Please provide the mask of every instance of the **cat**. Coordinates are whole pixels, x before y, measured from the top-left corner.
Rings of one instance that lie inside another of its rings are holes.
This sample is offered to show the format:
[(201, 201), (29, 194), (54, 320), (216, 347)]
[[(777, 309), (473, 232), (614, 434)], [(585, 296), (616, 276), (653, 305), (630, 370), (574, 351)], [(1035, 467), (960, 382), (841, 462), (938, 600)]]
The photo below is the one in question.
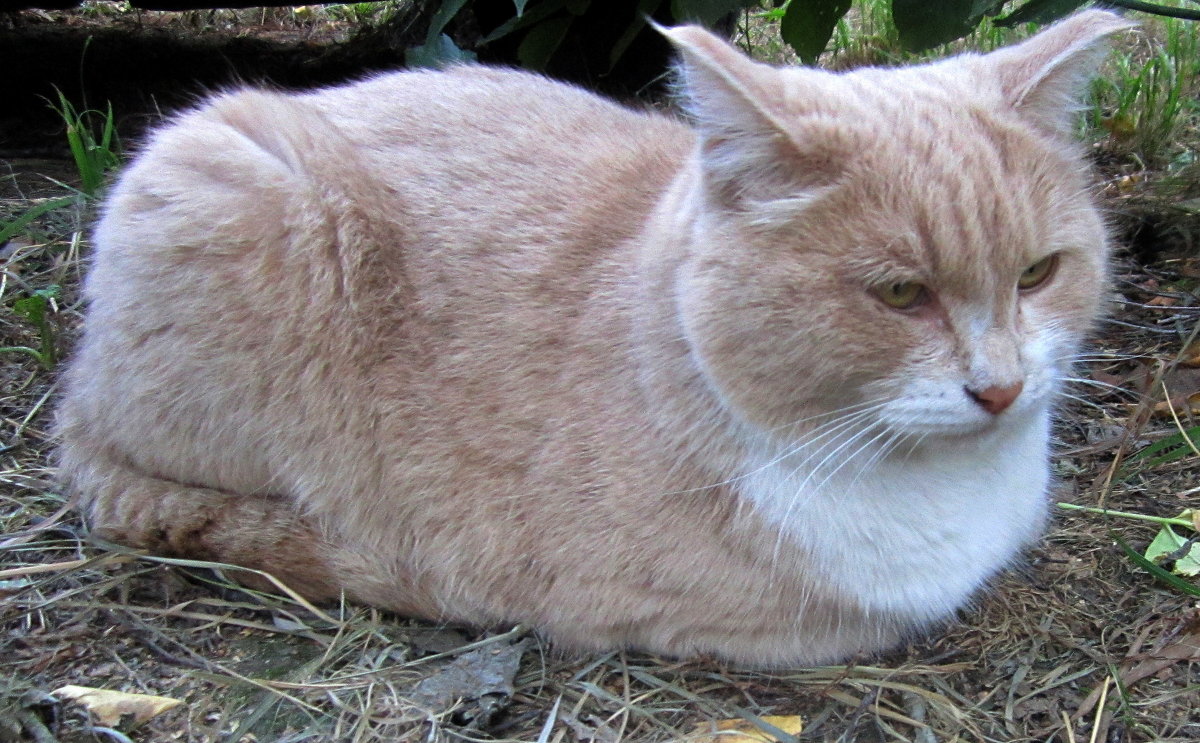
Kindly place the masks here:
[(83, 336), (67, 372), (58, 419), (60, 479), (98, 536), (163, 554), (215, 560), (267, 571), (314, 601), (346, 597), (411, 616), (488, 628), (523, 622), (566, 649), (626, 648), (768, 668), (823, 663), (882, 650), (941, 624), (1039, 535), (1046, 521), (1050, 421), (1062, 378), (1105, 297), (1109, 242), (1072, 129), (1081, 90), (1104, 54), (1103, 38), (1131, 25), (1110, 12), (1084, 11), (1008, 49), (905, 68), (835, 72), (761, 65), (696, 26), (662, 30), (679, 50), (680, 92), (689, 118), (631, 109), (529, 73), (474, 66), (399, 72), (301, 95), (250, 89), (219, 94), (158, 130), (115, 184), (96, 229)]

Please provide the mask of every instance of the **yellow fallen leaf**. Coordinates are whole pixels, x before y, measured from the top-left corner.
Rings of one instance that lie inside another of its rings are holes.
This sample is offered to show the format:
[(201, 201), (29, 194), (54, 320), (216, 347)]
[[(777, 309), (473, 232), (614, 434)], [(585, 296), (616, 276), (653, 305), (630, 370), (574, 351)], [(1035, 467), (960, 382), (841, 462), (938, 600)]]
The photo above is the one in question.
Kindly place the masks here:
[(1146, 303), (1148, 306), (1163, 307), (1172, 307), (1177, 305), (1180, 302), (1179, 298), (1159, 295), (1152, 298)]
[(1181, 354), (1180, 357), (1179, 365), (1188, 368), (1200, 368), (1200, 340), (1192, 342)]
[(1200, 392), (1196, 392), (1186, 396), (1177, 396), (1171, 400), (1159, 402), (1153, 408), (1152, 412), (1155, 417), (1164, 418), (1171, 418), (1175, 416), (1200, 415)]
[[(748, 720), (739, 718), (710, 722), (698, 723), (695, 727), (695, 735), (687, 738), (688, 743), (777, 743), (777, 737), (763, 730)], [(789, 735), (798, 735), (803, 729), (803, 719), (799, 716), (764, 716), (759, 719)]]
[(122, 719), (130, 716), (134, 724), (141, 724), (162, 713), (181, 704), (180, 700), (164, 697), (131, 693), (71, 685), (66, 685), (51, 693), (60, 699), (72, 701), (86, 708), (100, 725), (113, 727), (121, 723)]

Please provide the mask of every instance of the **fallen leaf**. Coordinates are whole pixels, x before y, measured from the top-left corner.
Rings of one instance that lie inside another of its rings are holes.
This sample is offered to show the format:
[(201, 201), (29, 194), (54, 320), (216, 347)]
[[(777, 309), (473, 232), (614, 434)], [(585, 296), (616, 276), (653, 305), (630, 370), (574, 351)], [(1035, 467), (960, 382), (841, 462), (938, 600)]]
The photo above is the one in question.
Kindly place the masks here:
[(506, 699), (514, 693), (513, 680), (519, 668), (521, 657), (528, 647), (527, 640), (509, 645), (488, 646), (464, 653), (439, 667), (430, 675), (418, 682), (409, 694), (410, 699), (425, 708), (439, 712), (451, 708), (458, 700), (476, 700), (488, 697)]
[(1171, 399), (1154, 404), (1153, 411), (1154, 416), (1162, 418), (1171, 418), (1175, 416), (1200, 415), (1200, 391), (1185, 396), (1181, 395), (1175, 395)]
[(1188, 540), (1178, 534), (1168, 525), (1164, 525), (1146, 549), (1145, 557), (1157, 563), (1161, 563), (1168, 560), (1173, 561), (1172, 573), (1186, 577), (1192, 577), (1200, 574), (1200, 544), (1193, 543), (1185, 550)]
[[(687, 737), (688, 743), (775, 743), (781, 739), (756, 725), (750, 720), (739, 718), (699, 723), (695, 726), (696, 735)], [(798, 735), (803, 729), (803, 719), (799, 716), (764, 716), (759, 719), (789, 735)]]
[(131, 717), (134, 724), (141, 724), (158, 715), (181, 704), (179, 700), (165, 697), (131, 693), (71, 685), (67, 685), (53, 691), (52, 695), (60, 699), (72, 701), (86, 708), (100, 725), (114, 728), (127, 716)]
[(1180, 358), (1179, 365), (1188, 368), (1200, 368), (1200, 341), (1193, 341), (1182, 353)]

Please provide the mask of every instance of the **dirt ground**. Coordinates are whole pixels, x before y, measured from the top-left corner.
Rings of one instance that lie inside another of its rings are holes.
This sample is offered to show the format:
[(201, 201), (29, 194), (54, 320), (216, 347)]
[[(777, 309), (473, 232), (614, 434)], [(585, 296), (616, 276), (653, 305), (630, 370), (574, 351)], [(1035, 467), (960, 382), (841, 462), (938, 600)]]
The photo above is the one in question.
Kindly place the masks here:
[[(952, 624), (893, 652), (839, 666), (768, 673), (621, 653), (595, 657), (564, 657), (518, 627), (492, 634), (414, 622), (355, 605), (313, 607), (290, 597), (239, 590), (218, 569), (90, 543), (55, 487), (49, 458), (56, 372), (27, 353), (0, 355), (0, 741), (392, 741), (396, 740), (635, 741), (705, 740), (714, 721), (734, 719), (763, 728), (763, 717), (802, 716), (805, 728), (795, 738), (818, 741), (1052, 741), (1078, 743), (1200, 740), (1200, 610), (1196, 597), (1155, 580), (1122, 551), (1117, 539), (1141, 551), (1156, 533), (1156, 524), (1059, 508), (1047, 537)], [(1106, 161), (1098, 188), (1126, 247), (1117, 258), (1112, 312), (1081, 360), (1057, 427), (1055, 501), (1167, 518), (1200, 503), (1200, 453), (1163, 462), (1137, 453), (1197, 422), (1200, 411), (1200, 292), (1200, 218), (1186, 206), (1193, 192), (1164, 205), (1135, 167)], [(94, 205), (78, 200), (41, 216), (1, 247), (0, 345), (38, 347), (45, 333), (12, 309), (17, 299), (52, 286), (61, 287), (47, 310), (54, 346), (66, 353), (80, 322), (78, 286)], [(0, 160), (0, 226), (48, 200), (70, 195), (74, 169), (59, 159), (32, 159), (28, 151)], [(182, 703), (144, 722), (63, 701), (67, 684), (162, 696)]]

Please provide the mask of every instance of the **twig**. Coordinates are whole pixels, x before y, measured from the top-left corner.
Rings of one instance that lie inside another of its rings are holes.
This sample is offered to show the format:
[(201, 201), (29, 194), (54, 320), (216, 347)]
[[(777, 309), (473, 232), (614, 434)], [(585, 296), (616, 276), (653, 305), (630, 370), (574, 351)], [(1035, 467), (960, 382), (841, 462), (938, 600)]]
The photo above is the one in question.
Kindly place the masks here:
[(133, 741), (126, 735), (112, 728), (100, 726), (92, 726), (89, 732), (105, 735), (120, 743), (133, 743)]
[(1100, 5), (1122, 8), (1161, 16), (1189, 20), (1200, 20), (1200, 11), (1196, 11), (1179, 8), (1175, 8), (1143, 2), (1139, 0), (1103, 0)]

